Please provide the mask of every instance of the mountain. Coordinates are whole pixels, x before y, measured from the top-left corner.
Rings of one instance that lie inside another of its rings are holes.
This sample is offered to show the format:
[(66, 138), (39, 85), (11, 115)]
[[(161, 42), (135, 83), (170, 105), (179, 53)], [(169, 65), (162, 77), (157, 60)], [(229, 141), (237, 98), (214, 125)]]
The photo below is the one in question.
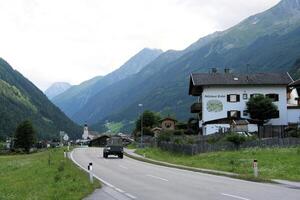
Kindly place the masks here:
[(73, 122), (59, 109), (49, 101), (47, 97), (32, 83), (21, 74), (15, 70), (4, 60), (0, 57), (0, 130), (0, 138), (4, 138), (13, 134), (18, 124), (22, 121), (28, 119), (32, 121), (37, 131), (39, 139), (44, 139), (57, 138), (60, 130), (62, 130), (69, 134), (70, 138), (78, 138), (81, 134), (81, 128)]
[(103, 78), (102, 76), (97, 76), (78, 85), (73, 86), (64, 92), (50, 100), (55, 104), (69, 116), (70, 116), (85, 104), (87, 100), (91, 97), (94, 91), (93, 92), (93, 87), (97, 82)]
[(60, 94), (64, 92), (70, 88), (72, 86), (68, 83), (64, 82), (58, 82), (54, 83), (44, 92), (46, 96), (50, 99), (51, 99)]
[(87, 120), (90, 124), (95, 123), (94, 127), (99, 127), (107, 121), (123, 123), (123, 131), (128, 131), (137, 117), (141, 110), (137, 105), (140, 103), (144, 104), (143, 109), (147, 109), (160, 112), (164, 115), (175, 114), (178, 119), (186, 121), (188, 118), (194, 116), (189, 113), (191, 103), (197, 100), (195, 98), (188, 96), (189, 75), (193, 72), (207, 72), (212, 68), (216, 66), (219, 70), (225, 68), (230, 68), (236, 72), (250, 73), (262, 71), (271, 72), (282, 72), (291, 71), (296, 61), (300, 56), (300, 7), (299, 0), (283, 0), (272, 8), (264, 12), (251, 16), (228, 30), (217, 32), (200, 39), (182, 51), (168, 51), (162, 54), (137, 73), (121, 80), (117, 81), (101, 90), (90, 98), (83, 107), (72, 116), (73, 120), (81, 123)]
[(65, 92), (59, 95), (52, 100), (55, 104), (65, 112), (69, 117), (73, 118), (73, 115), (86, 105), (86, 104), (92, 97), (103, 89), (114, 83), (139, 72), (142, 68), (157, 58), (162, 52), (162, 50), (145, 48), (139, 52), (131, 58), (119, 68), (111, 73), (103, 77), (96, 77), (81, 84), (77, 86), (74, 86)]

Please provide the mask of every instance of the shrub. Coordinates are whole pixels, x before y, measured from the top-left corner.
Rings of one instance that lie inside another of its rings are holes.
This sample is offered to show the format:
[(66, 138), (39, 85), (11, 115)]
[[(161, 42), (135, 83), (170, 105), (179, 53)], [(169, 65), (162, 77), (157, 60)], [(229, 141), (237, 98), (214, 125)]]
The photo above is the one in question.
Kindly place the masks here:
[(173, 130), (173, 135), (176, 136), (180, 136), (184, 135), (184, 131), (182, 130), (175, 130), (174, 132)]
[(157, 139), (158, 142), (164, 141), (166, 142), (170, 142), (173, 136), (173, 133), (170, 131), (162, 131), (159, 135)]
[(183, 144), (184, 143), (183, 138), (175, 138), (173, 142), (176, 144)]
[(226, 135), (225, 140), (234, 144), (235, 145), (238, 150), (239, 148), (239, 146), (246, 141), (246, 136), (238, 134), (239, 133), (228, 133), (230, 134)]

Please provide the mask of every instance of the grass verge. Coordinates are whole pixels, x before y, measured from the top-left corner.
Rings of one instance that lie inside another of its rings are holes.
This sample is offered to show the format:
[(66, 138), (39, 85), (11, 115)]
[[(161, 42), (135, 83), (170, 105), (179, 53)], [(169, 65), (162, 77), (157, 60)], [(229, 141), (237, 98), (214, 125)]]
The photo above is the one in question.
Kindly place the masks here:
[[(191, 156), (180, 154), (176, 154), (161, 150), (157, 148), (148, 148), (135, 150), (137, 151), (135, 152), (141, 155), (145, 154), (147, 158), (190, 167), (201, 168), (236, 173), (240, 175), (240, 178), (249, 180), (260, 181), (265, 181), (273, 179), (280, 179), (294, 181), (300, 181), (300, 147), (296, 148), (263, 148), (265, 149), (257, 148), (248, 149), (237, 151), (230, 151), (207, 153)], [(253, 177), (253, 172), (252, 163), (254, 159), (258, 159), (259, 173), (259, 179)]]
[(81, 199), (94, 191), (94, 189), (100, 187), (100, 182), (96, 179), (93, 185), (89, 183), (88, 175), (80, 169), (70, 160), (63, 157), (63, 149), (50, 149), (52, 150), (31, 154), (7, 156), (0, 156), (0, 200), (18, 200), (22, 199), (27, 200), (41, 200), (39, 199), (48, 200), (62, 199), (66, 200)]

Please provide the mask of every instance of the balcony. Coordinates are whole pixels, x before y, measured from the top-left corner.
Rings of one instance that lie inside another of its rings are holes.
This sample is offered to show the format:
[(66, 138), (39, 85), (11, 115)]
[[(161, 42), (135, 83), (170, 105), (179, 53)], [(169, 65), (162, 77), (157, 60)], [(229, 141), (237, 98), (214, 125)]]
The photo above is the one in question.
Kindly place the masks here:
[(202, 111), (202, 103), (194, 103), (193, 105), (192, 103), (191, 109), (191, 113), (201, 113)]

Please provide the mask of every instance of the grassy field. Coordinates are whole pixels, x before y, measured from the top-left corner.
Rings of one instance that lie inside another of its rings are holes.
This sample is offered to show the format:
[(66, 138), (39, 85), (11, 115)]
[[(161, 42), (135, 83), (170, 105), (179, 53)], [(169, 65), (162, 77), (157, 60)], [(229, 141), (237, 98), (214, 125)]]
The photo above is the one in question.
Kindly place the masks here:
[[(77, 167), (72, 161), (63, 157), (63, 149), (52, 149), (52, 150), (26, 155), (0, 156), (0, 200), (59, 200), (66, 200), (81, 199), (91, 193), (96, 188), (100, 187), (100, 183), (96, 180), (93, 185), (89, 183), (88, 175)], [(49, 154), (50, 156), (50, 166), (49, 163)]]
[(276, 179), (282, 179), (294, 181), (300, 181), (300, 147), (296, 148), (274, 148), (258, 149), (260, 148), (247, 149), (239, 151), (231, 151), (221, 152), (205, 153), (193, 156), (169, 153), (156, 148), (139, 149), (135, 152), (141, 155), (145, 153), (147, 158), (163, 161), (175, 164), (201, 168), (218, 170), (236, 173), (240, 174), (242, 178), (246, 178), (251, 179), (253, 176), (253, 171), (252, 164), (254, 159), (258, 159), (259, 173), (260, 178), (265, 180)]
[(109, 122), (111, 123), (106, 123), (105, 125), (107, 129), (111, 131), (113, 133), (118, 133), (123, 126), (123, 123), (121, 122), (116, 123), (114, 122)]

